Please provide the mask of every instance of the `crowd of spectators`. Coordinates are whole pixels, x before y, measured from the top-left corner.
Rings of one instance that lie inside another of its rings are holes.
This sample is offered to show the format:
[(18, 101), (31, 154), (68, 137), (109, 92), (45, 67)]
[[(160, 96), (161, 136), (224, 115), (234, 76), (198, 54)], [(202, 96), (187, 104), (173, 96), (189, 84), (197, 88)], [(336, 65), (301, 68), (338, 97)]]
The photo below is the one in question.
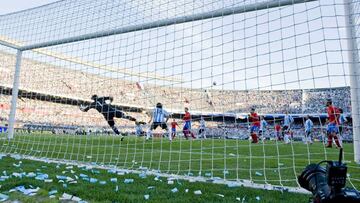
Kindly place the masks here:
[[(348, 87), (326, 89), (296, 90), (275, 90), (271, 91), (267, 90), (220, 90), (215, 88), (211, 89), (193, 88), (193, 89), (174, 86), (166, 86), (156, 85), (145, 82), (134, 82), (128, 81), (125, 77), (119, 78), (102, 76), (91, 69), (70, 69), (65, 67), (52, 65), (28, 59), (25, 56), (22, 61), (22, 69), (20, 77), (20, 89), (77, 99), (88, 100), (94, 94), (106, 96), (110, 95), (114, 97), (114, 103), (129, 106), (144, 107), (150, 109), (159, 101), (170, 111), (182, 111), (184, 106), (189, 107), (191, 111), (206, 112), (247, 112), (252, 107), (256, 107), (258, 113), (283, 113), (287, 110), (291, 113), (325, 113), (324, 103), (321, 101), (327, 98), (332, 98), (335, 105), (341, 108), (346, 112), (350, 112), (350, 88)], [(2, 66), (0, 70), (2, 77), (0, 81), (0, 85), (8, 86), (12, 87), (13, 70), (15, 59), (14, 55), (3, 53), (0, 52), (0, 62)]]
[[(57, 66), (28, 59), (24, 57), (22, 61), (22, 69), (20, 77), (20, 88), (25, 90), (77, 99), (88, 100), (94, 94), (105, 96), (114, 96), (114, 103), (126, 106), (134, 106), (152, 109), (157, 102), (161, 102), (168, 111), (181, 112), (185, 106), (190, 107), (190, 111), (194, 111), (206, 113), (218, 112), (223, 113), (247, 113), (251, 107), (255, 107), (258, 113), (269, 114), (281, 114), (285, 112), (311, 114), (325, 113), (324, 101), (330, 97), (335, 105), (343, 109), (345, 113), (351, 112), (350, 93), (350, 88), (346, 87), (322, 89), (272, 90), (221, 90), (214, 88), (209, 89), (193, 88), (193, 89), (174, 86), (163, 86), (129, 81), (124, 78), (106, 77), (90, 70), (70, 69), (62, 65)], [(101, 115), (94, 110), (87, 113), (81, 112), (77, 106), (54, 103), (24, 98), (19, 98), (17, 106), (17, 124), (37, 123), (58, 126), (86, 126), (87, 131), (107, 131), (107, 124)], [(15, 62), (15, 56), (0, 51), (0, 73), (3, 77), (0, 81), (0, 86), (11, 87), (13, 82), (13, 69)], [(209, 127), (209, 135), (226, 135), (231, 136), (248, 133), (243, 133), (248, 128), (224, 128), (218, 127), (216, 122), (208, 122)], [(9, 116), (11, 97), (0, 93), (0, 108), (1, 118)], [(123, 119), (116, 119), (117, 126), (127, 126), (122, 130), (133, 131), (133, 123)], [(143, 121), (149, 120), (148, 114), (127, 112), (132, 116)]]

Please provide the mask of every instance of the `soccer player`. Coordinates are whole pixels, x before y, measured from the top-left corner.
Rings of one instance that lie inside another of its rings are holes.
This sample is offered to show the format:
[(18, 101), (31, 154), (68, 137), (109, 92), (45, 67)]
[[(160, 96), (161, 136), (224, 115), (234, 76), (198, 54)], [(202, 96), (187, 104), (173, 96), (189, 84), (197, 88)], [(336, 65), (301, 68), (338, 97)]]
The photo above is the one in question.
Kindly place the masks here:
[(135, 133), (137, 136), (141, 136), (145, 133), (144, 132), (140, 123), (139, 122), (135, 122)]
[(310, 143), (311, 144), (313, 143), (312, 139), (312, 135), (313, 123), (311, 120), (309, 115), (306, 116), (305, 127), (305, 133), (304, 144)]
[(264, 116), (260, 116), (260, 127), (259, 136), (260, 138), (261, 136), (262, 140), (266, 140), (265, 139), (266, 128), (268, 124), (264, 118)]
[(339, 131), (338, 127), (339, 121), (339, 116), (340, 114), (339, 109), (334, 106), (333, 107), (332, 100), (330, 99), (328, 99), (326, 103), (326, 108), (329, 119), (329, 122), (327, 126), (328, 141), (327, 148), (331, 148), (332, 147), (333, 137), (335, 141), (337, 147), (341, 148), (342, 147), (339, 141), (337, 134)]
[(171, 131), (172, 135), (171, 133), (172, 139), (174, 139), (176, 135), (176, 126), (179, 126), (175, 119), (174, 118), (172, 123), (171, 121)]
[[(85, 105), (81, 104), (80, 106), (80, 110), (84, 112), (86, 112), (91, 109), (93, 108), (97, 110), (98, 112), (102, 114), (114, 132), (115, 134), (120, 135), (119, 131), (115, 126), (114, 118), (120, 118), (125, 119), (136, 122), (137, 120), (134, 118), (125, 114), (125, 113), (113, 106), (111, 103), (113, 101), (113, 97), (99, 97), (96, 95), (94, 95), (90, 98), (94, 101), (89, 105)], [(124, 140), (122, 136), (121, 141)], [(138, 122), (141, 123), (146, 124), (143, 122)]]
[(287, 110), (284, 117), (284, 120), (282, 130), (282, 135), (285, 140), (285, 134), (289, 134), (290, 132), (291, 125), (294, 121), (293, 117), (290, 114), (289, 116), (289, 112)]
[(280, 133), (281, 129), (281, 125), (277, 123), (275, 126), (275, 129), (276, 137), (278, 141), (282, 140), (281, 131)]
[(253, 123), (252, 124), (250, 130), (250, 135), (252, 139), (252, 143), (258, 143), (258, 137), (257, 132), (259, 131), (260, 125), (259, 117), (257, 113), (255, 112), (255, 108), (251, 108), (251, 110), (249, 116), (249, 121)]
[(188, 138), (189, 133), (193, 139), (197, 139), (196, 138), (193, 132), (191, 132), (191, 115), (190, 115), (188, 107), (185, 107), (185, 114), (183, 118), (184, 123), (183, 132), (184, 135), (187, 140)]
[(344, 124), (348, 122), (348, 121), (343, 113), (343, 111), (340, 107), (339, 109), (339, 114), (340, 112), (339, 121), (339, 135), (341, 136), (343, 132), (343, 128)]
[(151, 125), (148, 131), (147, 132), (146, 140), (150, 139), (151, 136), (152, 138), (152, 130), (157, 129), (155, 128), (160, 127), (167, 132), (165, 133), (167, 134), (170, 141), (172, 140), (172, 137), (170, 132), (167, 131), (169, 130), (167, 124), (167, 123), (169, 119), (169, 113), (165, 110), (164, 110), (162, 105), (161, 103), (157, 103), (155, 108), (153, 111), (152, 115), (151, 115), (149, 123), (151, 123)]
[(198, 132), (199, 134), (198, 138), (199, 136), (199, 138), (202, 137), (205, 139), (207, 138), (206, 135), (206, 129), (205, 131), (206, 127), (206, 124), (204, 119), (201, 115), (200, 123), (200, 127)]

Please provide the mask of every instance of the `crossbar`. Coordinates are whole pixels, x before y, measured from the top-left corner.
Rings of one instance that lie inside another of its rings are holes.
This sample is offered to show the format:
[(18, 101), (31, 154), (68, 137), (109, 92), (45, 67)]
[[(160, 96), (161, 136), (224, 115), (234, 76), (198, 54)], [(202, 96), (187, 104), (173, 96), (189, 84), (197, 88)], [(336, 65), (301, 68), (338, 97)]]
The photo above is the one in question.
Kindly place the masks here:
[(191, 15), (177, 17), (155, 21), (153, 22), (136, 25), (127, 26), (119, 28), (91, 33), (72, 37), (66, 38), (45, 42), (19, 47), (22, 51), (35, 49), (58, 45), (70, 43), (104, 37), (138, 31), (162, 27), (171, 25), (184, 23), (191, 22), (230, 15), (243, 13), (260, 10), (273, 8), (315, 1), (319, 0), (278, 0), (280, 1), (269, 0), (269, 1), (240, 6), (231, 8), (221, 9), (203, 13)]

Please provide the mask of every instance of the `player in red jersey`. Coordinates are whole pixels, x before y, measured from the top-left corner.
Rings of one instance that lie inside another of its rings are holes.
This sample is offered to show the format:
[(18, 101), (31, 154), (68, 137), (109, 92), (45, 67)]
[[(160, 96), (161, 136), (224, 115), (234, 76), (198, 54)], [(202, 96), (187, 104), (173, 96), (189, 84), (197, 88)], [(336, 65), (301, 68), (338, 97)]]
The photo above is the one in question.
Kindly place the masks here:
[(328, 143), (326, 147), (330, 148), (332, 147), (333, 137), (338, 148), (340, 148), (342, 147), (340, 143), (337, 135), (339, 131), (339, 127), (338, 129), (339, 123), (339, 119), (340, 113), (339, 109), (332, 104), (332, 100), (330, 99), (328, 99), (326, 103), (326, 110), (328, 115), (329, 121), (327, 127)]
[(258, 115), (255, 111), (255, 108), (252, 108), (249, 115), (249, 121), (252, 122), (250, 130), (250, 135), (252, 139), (252, 143), (258, 143), (258, 137), (257, 133), (259, 132), (260, 126), (260, 119)]
[(176, 135), (176, 126), (179, 126), (177, 122), (176, 122), (174, 118), (172, 123), (171, 121), (171, 133), (172, 139), (174, 139)]
[(276, 137), (278, 141), (281, 141), (282, 140), (281, 131), (280, 133), (281, 129), (281, 125), (277, 123), (275, 126)]
[(191, 132), (191, 116), (189, 112), (189, 110), (186, 106), (185, 109), (185, 114), (183, 118), (184, 123), (185, 123), (183, 128), (183, 132), (186, 139), (188, 139), (188, 135), (191, 134), (192, 138), (195, 139), (196, 139), (196, 138), (193, 132)]

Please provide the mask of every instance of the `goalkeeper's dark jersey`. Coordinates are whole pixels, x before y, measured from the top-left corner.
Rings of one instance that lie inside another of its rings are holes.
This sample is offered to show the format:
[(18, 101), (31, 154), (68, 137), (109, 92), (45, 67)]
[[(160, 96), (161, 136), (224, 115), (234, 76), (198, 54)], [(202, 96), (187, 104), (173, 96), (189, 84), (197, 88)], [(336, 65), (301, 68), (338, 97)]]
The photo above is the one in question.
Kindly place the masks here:
[(88, 110), (93, 108), (97, 110), (98, 112), (104, 114), (113, 113), (117, 110), (111, 105), (106, 103), (107, 100), (111, 101), (114, 99), (111, 97), (100, 97), (96, 99), (91, 104), (84, 109), (84, 111), (88, 111)]

